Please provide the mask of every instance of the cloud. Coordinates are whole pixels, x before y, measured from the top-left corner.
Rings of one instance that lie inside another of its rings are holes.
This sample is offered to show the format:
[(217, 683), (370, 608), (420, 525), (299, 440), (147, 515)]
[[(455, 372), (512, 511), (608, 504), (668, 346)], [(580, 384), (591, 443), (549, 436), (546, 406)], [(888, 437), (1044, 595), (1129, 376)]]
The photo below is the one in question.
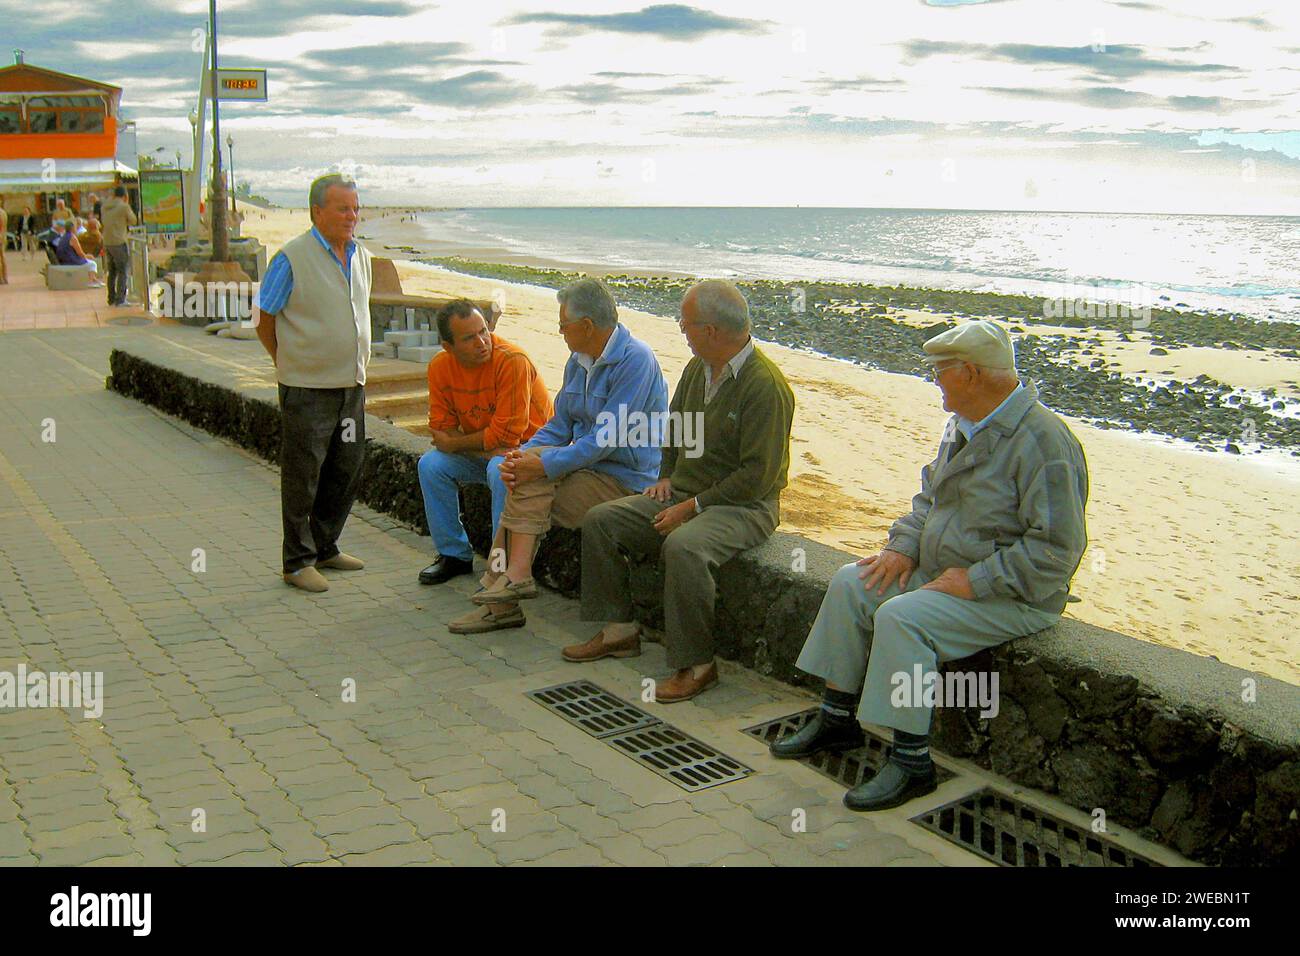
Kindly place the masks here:
[(521, 83), (495, 71), (480, 70), (445, 79), (409, 82), (393, 92), (406, 92), (414, 98), (426, 104), (464, 108), (496, 105), (514, 100), (527, 98), (537, 91), (529, 84)]
[[(428, 7), (399, 0), (378, 0), (372, 3), (361, 0), (277, 0), (273, 3), (254, 3), (224, 15), (218, 12), (218, 40), (223, 35), (253, 38), (295, 33), (314, 28), (319, 29), (328, 26), (320, 21), (341, 18), (371, 17), (389, 19), (397, 19), (415, 15), (425, 11)], [(206, 16), (202, 16), (200, 24), (206, 21)]]
[(907, 85), (900, 79), (880, 79), (862, 76), (855, 78), (843, 78), (821, 77), (807, 81), (807, 86), (816, 93), (825, 95), (838, 92), (887, 91), (896, 90)]
[(393, 64), (402, 63), (415, 64), (454, 59), (471, 49), (463, 42), (445, 42), (410, 42), (334, 48), (309, 51), (304, 55), (315, 61), (328, 65), (342, 67), (352, 66), (374, 69), (378, 63), (390, 68)]
[(1239, 75), (1243, 72), (1239, 68), (1222, 64), (1189, 62), (1160, 59), (1148, 56), (1141, 47), (1126, 45), (1106, 45), (1097, 50), (1090, 46), (1072, 47), (1014, 43), (988, 44), (923, 39), (908, 41), (900, 45), (908, 58), (914, 61), (934, 56), (957, 56), (981, 60), (996, 60), (1034, 66), (1054, 65), (1080, 67), (1097, 75), (1109, 78), (1127, 78), (1156, 74), (1196, 74)]
[(706, 95), (717, 90), (725, 82), (713, 79), (699, 79), (690, 81), (644, 89), (625, 86), (615, 83), (586, 83), (557, 87), (551, 91), (582, 103), (653, 103), (663, 97)]
[(1095, 86), (1076, 90), (1051, 90), (1040, 88), (998, 87), (974, 87), (980, 90), (1017, 98), (1059, 102), (1068, 102), (1087, 107), (1110, 109), (1140, 108), (1163, 109), (1186, 112), (1223, 112), (1235, 109), (1264, 107), (1274, 105), (1276, 100), (1245, 100), (1228, 98), (1186, 95), (1165, 97), (1114, 87)]
[(695, 39), (712, 33), (731, 33), (754, 34), (766, 32), (771, 23), (726, 16), (682, 4), (659, 4), (644, 8), (640, 11), (604, 14), (531, 13), (517, 15), (505, 22), (512, 24), (552, 24), (551, 34), (562, 33), (565, 26), (579, 32), (608, 32), (653, 35), (662, 39), (675, 41)]

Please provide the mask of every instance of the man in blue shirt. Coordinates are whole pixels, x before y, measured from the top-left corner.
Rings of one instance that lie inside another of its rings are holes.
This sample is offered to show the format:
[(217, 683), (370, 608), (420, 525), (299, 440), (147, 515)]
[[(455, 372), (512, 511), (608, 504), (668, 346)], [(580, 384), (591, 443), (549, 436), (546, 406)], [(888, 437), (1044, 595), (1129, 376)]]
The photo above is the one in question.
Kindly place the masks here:
[(661, 457), (660, 431), (668, 409), (667, 385), (653, 351), (618, 322), (616, 302), (601, 280), (584, 278), (558, 291), (560, 332), (572, 353), (565, 367), (563, 383), (554, 400), (555, 415), (518, 450), (507, 453), (499, 469), (508, 492), (481, 589), (470, 598), (478, 609), (449, 623), (453, 633), (476, 633), (523, 625), (524, 618), (517, 601), (538, 596), (531, 567), (538, 540), (553, 524), (576, 529), (593, 505), (638, 494), (656, 481)]
[(312, 593), (329, 590), (319, 568), (347, 571), (363, 569), (363, 560), (341, 552), (337, 543), (356, 496), (365, 457), (365, 382), (371, 347), (369, 297), (372, 269), (370, 254), (353, 240), (359, 205), (355, 183), (336, 173), (316, 179), (308, 193), (313, 227), (285, 244), (272, 262), (257, 297), (257, 335), (275, 364), (281, 411), (280, 461), (283, 537), (282, 572), (285, 583)]

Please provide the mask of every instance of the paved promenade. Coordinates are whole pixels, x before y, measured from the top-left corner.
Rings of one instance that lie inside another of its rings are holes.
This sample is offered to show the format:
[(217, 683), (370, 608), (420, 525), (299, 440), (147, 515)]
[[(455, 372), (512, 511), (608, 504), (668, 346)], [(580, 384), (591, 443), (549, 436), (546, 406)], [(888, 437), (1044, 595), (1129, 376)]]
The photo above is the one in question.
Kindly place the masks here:
[[(639, 697), (641, 677), (666, 674), (662, 648), (649, 644), (643, 658), (578, 666), (560, 661), (559, 647), (590, 635), (573, 602), (550, 594), (527, 604), (528, 627), (471, 638), (449, 634), (442, 622), (467, 608), (470, 578), (428, 589), (414, 579), (433, 554), (430, 541), (361, 506), (355, 509), (341, 544), (368, 562), (360, 573), (331, 572), (331, 591), (313, 596), (288, 588), (279, 580), (278, 474), (274, 467), (226, 443), (103, 389), (110, 346), (135, 336), (159, 335), (206, 350), (256, 345), (216, 341), (190, 329), (99, 329), (8, 332), (0, 343), (0, 670), (104, 672), (103, 713), (94, 720), (73, 709), (0, 709), (0, 864), (459, 864), (984, 865), (907, 821), (922, 805), (865, 817), (840, 807), (841, 787), (802, 765), (775, 762), (740, 728), (809, 706), (810, 698), (724, 662), (722, 687), (686, 704), (647, 709), (756, 768), (750, 778), (691, 796), (527, 700), (526, 691), (585, 676), (631, 701)], [(977, 787), (978, 778), (959, 774), (925, 802), (937, 806)], [(807, 832), (791, 832), (795, 809), (806, 811)], [(347, 683), (355, 681), (355, 702), (344, 701)], [(197, 548), (207, 568), (194, 571)]]

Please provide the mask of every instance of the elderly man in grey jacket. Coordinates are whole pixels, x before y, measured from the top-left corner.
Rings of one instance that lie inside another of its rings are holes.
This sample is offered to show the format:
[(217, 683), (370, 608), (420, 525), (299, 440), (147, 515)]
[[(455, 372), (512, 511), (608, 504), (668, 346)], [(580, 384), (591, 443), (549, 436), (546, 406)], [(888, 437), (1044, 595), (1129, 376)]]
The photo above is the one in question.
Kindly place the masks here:
[(894, 745), (883, 769), (844, 795), (845, 805), (854, 810), (884, 810), (936, 789), (928, 742), (933, 704), (954, 704), (939, 699), (938, 665), (1049, 627), (1060, 617), (1087, 542), (1084, 512), (1088, 491), (1087, 467), (1080, 444), (1063, 421), (1038, 401), (1035, 386), (1018, 381), (1008, 333), (994, 322), (974, 320), (936, 336), (923, 345), (947, 410), (953, 412), (934, 461), (924, 468), (912, 511), (894, 523), (883, 551), (841, 568), (831, 582), (796, 666), (827, 681), (822, 707), (805, 727), (771, 745), (774, 757), (802, 757), (824, 749), (847, 750), (863, 744), (862, 720), (894, 729)]

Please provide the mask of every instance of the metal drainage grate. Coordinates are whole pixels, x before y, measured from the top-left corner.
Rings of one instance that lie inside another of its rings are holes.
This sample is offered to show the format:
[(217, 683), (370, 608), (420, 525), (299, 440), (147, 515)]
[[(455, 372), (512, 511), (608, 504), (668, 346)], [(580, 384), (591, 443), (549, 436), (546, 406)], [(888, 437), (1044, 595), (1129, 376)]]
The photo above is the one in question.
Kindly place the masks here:
[(1120, 846), (1108, 838), (1076, 826), (990, 788), (911, 818), (913, 822), (978, 855), (1007, 867), (1155, 867), (1163, 865)]
[(696, 791), (743, 778), (753, 773), (752, 769), (588, 681), (582, 680), (528, 692), (527, 696), (574, 725), (632, 757), (641, 765), (688, 791)]
[[(824, 775), (852, 789), (876, 773), (886, 761), (888, 742), (869, 731), (865, 731), (865, 743), (863, 747), (840, 754), (821, 752), (800, 760)], [(746, 728), (742, 731), (769, 744), (802, 728), (817, 712), (817, 707)], [(937, 782), (941, 783), (955, 776), (952, 772), (936, 765)]]
[(650, 727), (618, 735), (607, 739), (609, 744), (622, 750), (644, 766), (689, 791), (697, 791), (743, 778), (753, 773), (752, 769), (668, 724), (660, 723)]
[(591, 682), (583, 680), (558, 685), (530, 692), (528, 696), (586, 732), (598, 738), (650, 726), (660, 722), (657, 718), (622, 700)]

